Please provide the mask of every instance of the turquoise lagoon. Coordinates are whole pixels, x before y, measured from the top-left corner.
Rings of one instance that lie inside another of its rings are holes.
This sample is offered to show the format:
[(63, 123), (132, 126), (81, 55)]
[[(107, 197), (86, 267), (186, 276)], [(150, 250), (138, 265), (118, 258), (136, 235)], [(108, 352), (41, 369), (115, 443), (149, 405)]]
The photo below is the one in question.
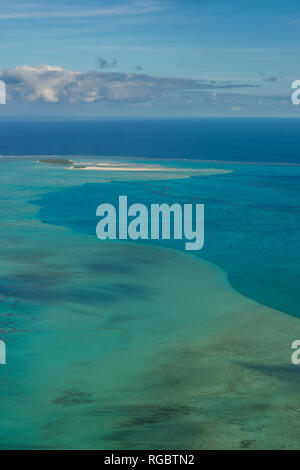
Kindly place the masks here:
[[(300, 226), (299, 195), (300, 167), (296, 165), (268, 165), (133, 158), (125, 157), (130, 164), (162, 165), (162, 172), (123, 172), (70, 170), (66, 167), (37, 163), (37, 157), (0, 157), (0, 254), (0, 338), (7, 343), (7, 365), (0, 368), (0, 448), (6, 449), (248, 449), (299, 448), (300, 421), (299, 414), (300, 369), (291, 364), (291, 342), (300, 337), (299, 317), (300, 311), (299, 277), (300, 272), (299, 232)], [(203, 250), (192, 254), (185, 251), (183, 242), (102, 242), (95, 237), (96, 207), (103, 202), (116, 203), (118, 196), (126, 194), (130, 203), (182, 202), (204, 203), (206, 215), (206, 242)], [(105, 162), (124, 163), (124, 158), (68, 155), (74, 162), (83, 164)], [(207, 168), (225, 169), (231, 172), (203, 176), (197, 171)]]

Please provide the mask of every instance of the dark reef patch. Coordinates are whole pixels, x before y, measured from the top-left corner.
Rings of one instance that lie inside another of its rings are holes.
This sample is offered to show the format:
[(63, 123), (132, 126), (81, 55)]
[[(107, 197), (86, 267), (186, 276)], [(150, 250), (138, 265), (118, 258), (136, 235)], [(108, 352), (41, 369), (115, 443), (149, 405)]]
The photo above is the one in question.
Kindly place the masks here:
[(86, 265), (86, 267), (89, 271), (98, 275), (117, 274), (133, 274), (135, 271), (135, 266), (129, 264), (127, 265), (118, 264), (104, 263), (91, 263)]
[(146, 426), (166, 422), (175, 421), (195, 412), (195, 408), (184, 405), (162, 405), (160, 406), (154, 405), (150, 406), (136, 407), (132, 407), (128, 411), (134, 415), (125, 420), (121, 425), (121, 427), (129, 427)]
[(244, 367), (261, 373), (267, 376), (272, 377), (288, 384), (295, 387), (296, 390), (299, 390), (300, 384), (300, 369), (291, 364), (285, 365), (277, 365), (257, 364), (242, 362), (237, 362)]
[(92, 396), (91, 394), (87, 392), (73, 391), (65, 391), (62, 395), (53, 400), (52, 403), (63, 406), (67, 407), (68, 406), (72, 406), (93, 403)]

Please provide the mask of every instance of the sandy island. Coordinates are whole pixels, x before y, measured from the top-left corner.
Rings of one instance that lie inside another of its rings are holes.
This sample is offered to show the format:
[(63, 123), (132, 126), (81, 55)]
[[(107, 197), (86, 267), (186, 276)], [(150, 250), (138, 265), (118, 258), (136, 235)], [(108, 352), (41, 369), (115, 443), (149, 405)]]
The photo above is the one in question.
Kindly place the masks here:
[(208, 175), (229, 173), (233, 172), (231, 170), (219, 169), (195, 169), (165, 167), (158, 165), (141, 165), (137, 164), (133, 165), (125, 164), (108, 163), (90, 164), (86, 165), (79, 163), (78, 164), (68, 167), (69, 170), (101, 171), (122, 172), (151, 172), (174, 173), (185, 173), (190, 175)]
[(127, 163), (107, 161), (99, 163), (91, 162), (74, 162), (70, 160), (58, 157), (54, 158), (41, 159), (37, 162), (57, 166), (61, 166), (69, 170), (93, 171), (106, 172), (113, 172), (120, 175), (121, 173), (126, 176), (126, 173), (140, 173), (139, 179), (180, 179), (189, 178), (192, 176), (200, 175), (207, 176), (212, 175), (232, 173), (232, 170), (210, 168), (183, 168), (165, 167), (161, 165), (149, 164)]

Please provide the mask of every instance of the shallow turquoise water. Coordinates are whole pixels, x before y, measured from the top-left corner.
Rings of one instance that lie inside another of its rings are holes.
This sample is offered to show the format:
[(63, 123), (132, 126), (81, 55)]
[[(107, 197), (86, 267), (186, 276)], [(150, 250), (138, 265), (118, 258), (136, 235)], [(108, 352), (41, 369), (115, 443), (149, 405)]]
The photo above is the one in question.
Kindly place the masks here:
[[(142, 182), (128, 180), (128, 175), (103, 181), (98, 172), (77, 172), (36, 163), (35, 158), (0, 158), (1, 207), (0, 254), (0, 290), (1, 338), (7, 342), (8, 362), (1, 370), (0, 448), (106, 448), (297, 448), (299, 372), (290, 366), (290, 344), (298, 335), (299, 294), (297, 288), (300, 266), (297, 242), (300, 223), (298, 186), (300, 173), (299, 167), (221, 164), (221, 168), (234, 169), (232, 174), (176, 180), (155, 181), (151, 179)], [(119, 194), (127, 194), (130, 202), (198, 202), (206, 204), (206, 248), (196, 256), (182, 251), (182, 244), (162, 243), (164, 249), (132, 243), (100, 242), (95, 235), (95, 209), (100, 202), (114, 202)], [(190, 167), (192, 162), (165, 162), (168, 166)], [(286, 313), (280, 313), (257, 304), (248, 297)], [(224, 268), (235, 291), (227, 283), (225, 274), (217, 266)], [(193, 162), (194, 167), (212, 166)], [(202, 258), (212, 261), (218, 266), (205, 262)]]
[[(176, 161), (175, 165), (179, 168), (190, 167), (213, 167), (229, 169), (234, 173), (206, 177), (196, 176), (185, 180), (151, 181), (136, 182), (128, 181), (116, 181), (108, 183), (77, 183), (74, 178), (74, 186), (47, 193), (33, 202), (40, 208), (37, 215), (44, 222), (62, 225), (82, 233), (88, 233), (94, 236), (96, 222), (95, 209), (101, 202), (113, 202), (117, 208), (119, 195), (128, 195), (128, 203), (142, 202), (148, 206), (152, 203), (205, 203), (205, 233), (206, 241), (204, 249), (195, 254), (222, 267), (228, 274), (232, 285), (242, 293), (260, 302), (277, 309), (296, 316), (300, 315), (300, 294), (299, 290), (300, 264), (299, 236), (300, 230), (300, 167), (295, 166), (219, 164), (220, 165)], [(184, 249), (183, 242), (160, 241), (159, 245)], [(174, 167), (174, 161), (163, 165)]]

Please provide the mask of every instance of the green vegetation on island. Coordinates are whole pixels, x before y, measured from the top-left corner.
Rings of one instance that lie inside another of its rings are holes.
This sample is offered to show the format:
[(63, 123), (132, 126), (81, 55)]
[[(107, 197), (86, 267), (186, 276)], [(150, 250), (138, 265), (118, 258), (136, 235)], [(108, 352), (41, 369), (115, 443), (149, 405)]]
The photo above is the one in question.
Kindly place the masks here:
[(71, 160), (60, 158), (50, 158), (46, 159), (42, 159), (38, 160), (40, 163), (44, 163), (58, 165), (73, 165), (73, 163)]

